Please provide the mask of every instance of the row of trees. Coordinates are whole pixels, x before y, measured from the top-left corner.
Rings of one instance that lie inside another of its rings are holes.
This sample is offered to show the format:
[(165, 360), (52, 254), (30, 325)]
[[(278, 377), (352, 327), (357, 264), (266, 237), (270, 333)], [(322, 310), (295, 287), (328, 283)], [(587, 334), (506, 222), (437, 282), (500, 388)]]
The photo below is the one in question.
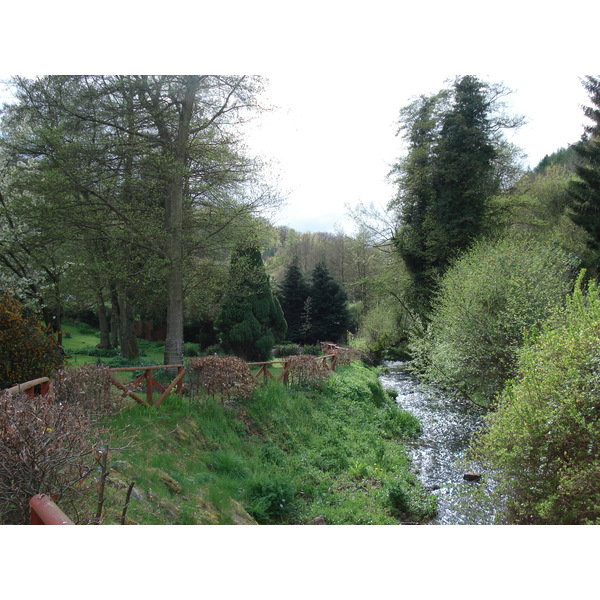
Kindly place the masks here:
[[(277, 204), (275, 196), (261, 183), (259, 162), (245, 155), (240, 140), (241, 125), (257, 108), (255, 98), (262, 82), (256, 77), (205, 76), (48, 76), (33, 80), (14, 78), (13, 87), (16, 101), (2, 111), (0, 203), (0, 257), (4, 285), (45, 310), (45, 319), (60, 331), (63, 305), (67, 297), (97, 308), (104, 346), (119, 344), (123, 355), (130, 358), (138, 354), (133, 324), (136, 317), (166, 323), (165, 363), (182, 362), (184, 313), (214, 313), (219, 284), (225, 280), (229, 254), (235, 245), (249, 238), (256, 239), (264, 228), (263, 211)], [(207, 291), (201, 294), (197, 290), (209, 283)]]

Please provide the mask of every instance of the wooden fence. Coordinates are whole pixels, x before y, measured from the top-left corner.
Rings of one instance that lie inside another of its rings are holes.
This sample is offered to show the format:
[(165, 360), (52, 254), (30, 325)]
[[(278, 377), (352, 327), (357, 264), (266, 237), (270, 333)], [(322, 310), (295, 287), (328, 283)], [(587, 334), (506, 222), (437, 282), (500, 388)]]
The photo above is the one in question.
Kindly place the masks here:
[[(263, 383), (270, 379), (280, 381), (287, 385), (289, 378), (289, 370), (290, 364), (288, 360), (283, 359), (269, 362), (262, 362), (248, 363), (249, 368), (259, 366), (260, 368), (257, 373), (253, 376), (254, 380), (258, 381), (262, 378)], [(337, 363), (335, 354), (325, 355), (327, 356), (314, 357), (315, 361), (319, 362), (330, 370), (335, 372)], [(277, 378), (270, 372), (269, 367), (275, 365), (283, 365), (282, 373)]]
[[(165, 398), (175, 386), (177, 393), (181, 393), (183, 388), (183, 377), (185, 373), (184, 365), (163, 365), (159, 366), (132, 367), (114, 368), (110, 369), (111, 373), (124, 372), (145, 371), (131, 383), (124, 385), (111, 376), (111, 382), (123, 392), (122, 398), (129, 396), (138, 402), (150, 406), (159, 406)], [(174, 369), (177, 368), (177, 375), (166, 388), (153, 378), (153, 372), (158, 369)], [(146, 398), (144, 399), (133, 391), (145, 380)], [(160, 390), (161, 395), (155, 403), (153, 399), (154, 389)]]
[(24, 393), (30, 397), (38, 395), (46, 397), (52, 388), (52, 387), (49, 377), (44, 377), (18, 384), (10, 388), (3, 390), (13, 395), (20, 393)]

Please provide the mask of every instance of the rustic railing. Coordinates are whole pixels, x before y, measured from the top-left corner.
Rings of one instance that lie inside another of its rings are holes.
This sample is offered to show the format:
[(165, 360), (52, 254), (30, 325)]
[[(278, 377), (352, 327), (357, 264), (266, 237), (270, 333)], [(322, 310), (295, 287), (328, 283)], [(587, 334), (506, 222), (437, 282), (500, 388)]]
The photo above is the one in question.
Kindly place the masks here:
[(34, 495), (30, 500), (30, 525), (74, 525), (73, 521), (57, 506), (50, 496), (43, 494)]
[(10, 388), (3, 390), (11, 394), (24, 393), (30, 397), (33, 397), (34, 395), (47, 396), (52, 387), (49, 377), (44, 377), (21, 383)]
[[(139, 403), (151, 406), (156, 406), (160, 405), (167, 395), (176, 387), (176, 393), (181, 394), (183, 387), (183, 377), (185, 373), (184, 365), (165, 365), (155, 366), (110, 368), (111, 373), (122, 372), (144, 371), (144, 373), (126, 386), (111, 376), (111, 382), (123, 392), (122, 398), (129, 396)], [(153, 372), (158, 369), (174, 369), (177, 368), (177, 375), (173, 381), (166, 387), (154, 379)], [(146, 386), (146, 398), (144, 399), (133, 391), (144, 381)], [(161, 395), (155, 403), (153, 399), (155, 388), (161, 392)]]
[[(257, 373), (252, 376), (255, 381), (259, 381), (262, 378), (263, 383), (270, 379), (280, 381), (287, 385), (289, 378), (289, 362), (284, 359), (279, 361), (262, 362), (248, 363), (249, 368), (259, 366), (260, 368)], [(326, 356), (314, 357), (315, 361), (319, 362), (324, 366), (328, 368), (332, 371), (336, 370), (336, 354), (331, 354)], [(283, 365), (283, 371), (277, 378), (270, 372), (269, 367), (273, 365), (279, 365)]]

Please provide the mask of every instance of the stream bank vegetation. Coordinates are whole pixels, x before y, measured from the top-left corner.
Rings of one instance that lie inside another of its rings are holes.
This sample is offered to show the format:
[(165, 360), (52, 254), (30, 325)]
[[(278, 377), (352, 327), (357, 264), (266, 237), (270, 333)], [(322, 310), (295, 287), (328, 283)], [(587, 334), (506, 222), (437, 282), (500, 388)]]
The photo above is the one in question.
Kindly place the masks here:
[[(174, 524), (304, 524), (309, 522), (332, 524), (390, 524), (424, 522), (436, 515), (435, 497), (428, 493), (410, 471), (410, 460), (401, 442), (419, 435), (418, 420), (398, 407), (379, 382), (376, 371), (356, 360), (331, 374), (285, 386), (275, 381), (253, 388), (244, 386), (243, 393), (208, 393), (196, 386), (193, 394), (168, 396), (158, 408), (128, 402), (116, 404), (107, 398), (105, 386), (84, 385), (105, 378), (108, 368), (100, 364), (67, 369), (67, 374), (59, 377), (54, 404), (40, 399), (30, 406), (69, 407), (70, 419), (81, 418), (77, 428), (69, 421), (44, 421), (45, 430), (37, 433), (40, 440), (55, 439), (58, 446), (68, 431), (76, 429), (86, 448), (72, 447), (66, 458), (58, 452), (55, 463), (68, 463), (79, 475), (76, 483), (58, 467), (48, 471), (43, 483), (33, 479), (42, 456), (38, 453), (27, 461), (28, 483), (18, 505), (24, 507), (29, 496), (41, 490), (54, 495), (74, 520), (81, 523)], [(2, 423), (15, 429), (9, 415), (19, 412), (20, 397), (2, 397)], [(2, 498), (2, 521), (23, 522), (26, 509), (11, 511), (12, 500)], [(15, 430), (24, 445), (32, 436), (30, 430)], [(79, 380), (83, 394), (73, 393), (73, 385)], [(11, 474), (3, 473), (3, 482), (8, 482)], [(51, 461), (51, 451), (44, 460)]]

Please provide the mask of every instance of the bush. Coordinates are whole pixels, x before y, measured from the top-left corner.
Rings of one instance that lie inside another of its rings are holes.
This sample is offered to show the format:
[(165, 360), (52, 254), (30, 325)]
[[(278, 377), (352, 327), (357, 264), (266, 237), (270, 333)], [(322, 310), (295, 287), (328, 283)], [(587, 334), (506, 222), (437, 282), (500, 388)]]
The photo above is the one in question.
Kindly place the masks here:
[(191, 359), (187, 368), (189, 382), (193, 393), (200, 390), (214, 397), (233, 399), (242, 399), (250, 397), (257, 384), (252, 377), (248, 364), (236, 357), (226, 357), (209, 356)]
[(301, 354), (301, 349), (298, 344), (290, 343), (284, 344), (279, 344), (274, 347), (273, 352), (273, 357), (277, 358), (297, 355)]
[(6, 293), (0, 293), (0, 389), (11, 387), (17, 384), (42, 377), (50, 377), (60, 366), (62, 362), (62, 355), (55, 338), (50, 330), (46, 329), (30, 309), (26, 308), (17, 300)]
[(94, 444), (90, 441), (92, 421), (84, 406), (76, 406), (67, 403), (51, 402), (44, 398), (5, 394), (0, 394), (0, 492), (0, 522), (7, 524), (26, 524), (29, 520), (29, 501), (32, 496), (43, 493), (56, 496), (56, 501), (62, 505), (75, 497), (75, 486), (89, 475), (94, 468)]
[(600, 385), (598, 374), (600, 363), (600, 297), (598, 285), (590, 282), (586, 294), (582, 291), (579, 281), (565, 309), (557, 312), (546, 324), (538, 336), (531, 338), (519, 354), (518, 376), (508, 384), (501, 398), (497, 412), (488, 417), (487, 428), (478, 436), (469, 453), (470, 459), (488, 471), (497, 484), (491, 498), (494, 503), (500, 498), (505, 508), (500, 518), (508, 523), (533, 524), (600, 524), (600, 445), (600, 413), (599, 409)]
[(288, 371), (288, 383), (300, 386), (308, 386), (316, 384), (328, 378), (330, 374), (329, 369), (319, 360), (312, 356), (307, 356), (302, 355), (298, 356), (292, 356), (287, 359)]
[(88, 414), (99, 416), (117, 411), (120, 403), (117, 390), (111, 383), (111, 372), (107, 366), (99, 364), (89, 364), (73, 369), (65, 369), (58, 371), (53, 380), (54, 394), (57, 402), (73, 406), (82, 406)]
[(480, 404), (489, 405), (506, 381), (515, 374), (516, 355), (527, 331), (548, 316), (552, 309), (562, 302), (571, 285), (570, 278), (571, 259), (557, 247), (525, 237), (513, 237), (493, 243), (486, 241), (477, 244), (451, 267), (442, 278), (426, 336), (415, 341), (412, 346), (415, 357), (414, 366), (432, 382), (455, 389)]
[(321, 354), (321, 349), (320, 345), (305, 345), (302, 350), (302, 354), (307, 355), (316, 356), (320, 356)]
[(280, 476), (262, 476), (250, 482), (247, 493), (249, 502), (248, 511), (259, 523), (265, 524), (283, 521), (294, 509), (294, 503), (297, 492), (296, 486), (292, 479)]

